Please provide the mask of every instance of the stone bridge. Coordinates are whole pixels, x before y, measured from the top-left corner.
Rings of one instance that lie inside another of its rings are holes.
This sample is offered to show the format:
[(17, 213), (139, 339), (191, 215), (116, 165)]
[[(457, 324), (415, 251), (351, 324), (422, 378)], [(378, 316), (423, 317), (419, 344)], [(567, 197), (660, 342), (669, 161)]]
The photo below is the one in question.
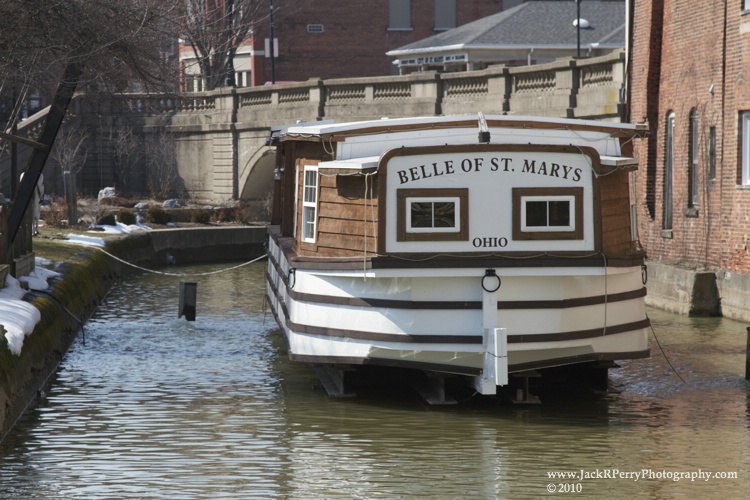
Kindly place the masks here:
[[(153, 170), (159, 167), (146, 159), (156, 151), (165, 163), (174, 162), (174, 172), (168, 180), (172, 187), (194, 199), (216, 202), (239, 199), (260, 201), (268, 196), (272, 182), (274, 154), (266, 142), (272, 127), (303, 121), (332, 120), (336, 122), (409, 116), (425, 116), (474, 113), (568, 117), (619, 122), (625, 71), (624, 52), (596, 58), (564, 59), (549, 64), (518, 67), (493, 67), (480, 71), (453, 73), (422, 72), (411, 75), (327, 80), (313, 79), (299, 83), (176, 95), (122, 94), (105, 103), (92, 103), (83, 97), (74, 101), (68, 127), (76, 125), (86, 131), (88, 154), (77, 180), (79, 192), (94, 194), (102, 187), (116, 185), (123, 194), (146, 196), (159, 175)], [(61, 178), (54, 164), (44, 168), (47, 191), (61, 193)], [(34, 116), (21, 125), (30, 135), (44, 117)], [(3, 191), (7, 182), (8, 162), (4, 156), (0, 168)], [(124, 149), (122, 139), (131, 136), (130, 150)], [(65, 139), (65, 134), (58, 136), (58, 142)]]

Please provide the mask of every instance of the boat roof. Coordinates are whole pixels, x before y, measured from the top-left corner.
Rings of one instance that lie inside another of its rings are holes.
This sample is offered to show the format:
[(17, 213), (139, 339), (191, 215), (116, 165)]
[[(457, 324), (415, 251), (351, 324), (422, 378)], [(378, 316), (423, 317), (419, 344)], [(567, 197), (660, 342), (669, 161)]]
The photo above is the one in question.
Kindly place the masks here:
[[(470, 122), (477, 124), (480, 118), (479, 114), (396, 118), (382, 118), (378, 120), (357, 121), (344, 123), (314, 122), (291, 125), (280, 131), (282, 136), (292, 138), (302, 136), (334, 136), (338, 135), (353, 136), (367, 133), (371, 133), (375, 130), (382, 131), (398, 129), (407, 129), (422, 126), (432, 126), (438, 128), (444, 128), (454, 126), (467, 126)], [(635, 124), (551, 117), (505, 115), (484, 115), (489, 126), (502, 127), (589, 129), (594, 129), (611, 133), (623, 133), (630, 135), (647, 132), (647, 126), (642, 124)]]

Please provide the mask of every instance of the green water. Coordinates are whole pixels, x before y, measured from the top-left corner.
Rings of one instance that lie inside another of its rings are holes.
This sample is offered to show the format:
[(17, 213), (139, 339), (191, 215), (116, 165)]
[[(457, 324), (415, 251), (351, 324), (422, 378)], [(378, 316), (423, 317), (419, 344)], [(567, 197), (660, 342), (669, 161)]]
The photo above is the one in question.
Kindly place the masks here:
[[(474, 398), (455, 406), (428, 407), (409, 387), (368, 388), (354, 398), (330, 399), (322, 392), (310, 367), (287, 360), (283, 342), (264, 301), (264, 262), (231, 271), (189, 278), (140, 273), (119, 284), (85, 329), (67, 355), (42, 405), (29, 411), (0, 446), (0, 498), (282, 498), (286, 499), (453, 498), (750, 498), (750, 447), (747, 385), (744, 379), (746, 326), (721, 319), (689, 319), (650, 310), (656, 334), (680, 381), (652, 339), (652, 358), (621, 363), (622, 367), (611, 371), (612, 391), (604, 397), (573, 391), (546, 391), (539, 406), (518, 406), (491, 399)], [(177, 318), (179, 281), (197, 281), (198, 301), (196, 322)], [(166, 269), (181, 273), (215, 272), (225, 265)], [(584, 478), (552, 478), (553, 473), (582, 473)], [(705, 477), (707, 473), (736, 473), (736, 478)], [(695, 479), (677, 477), (683, 474), (703, 475)]]

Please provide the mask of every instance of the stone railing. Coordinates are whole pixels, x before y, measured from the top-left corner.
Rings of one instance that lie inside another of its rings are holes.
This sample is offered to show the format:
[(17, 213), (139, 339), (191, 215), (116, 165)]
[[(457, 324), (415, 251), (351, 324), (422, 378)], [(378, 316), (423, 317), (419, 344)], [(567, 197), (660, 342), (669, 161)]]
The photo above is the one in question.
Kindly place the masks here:
[(624, 52), (600, 57), (581, 59), (563, 59), (547, 64), (517, 67), (496, 66), (480, 71), (444, 74), (429, 72), (398, 76), (322, 80), (312, 79), (305, 82), (249, 88), (229, 89), (170, 97), (142, 95), (122, 95), (113, 110), (120, 113), (153, 116), (161, 114), (182, 115), (236, 112), (238, 121), (257, 122), (259, 126), (286, 124), (291, 119), (305, 121), (323, 119), (358, 120), (388, 116), (392, 117), (477, 112), (488, 114), (540, 115), (612, 120), (619, 120), (617, 103), (624, 79)]

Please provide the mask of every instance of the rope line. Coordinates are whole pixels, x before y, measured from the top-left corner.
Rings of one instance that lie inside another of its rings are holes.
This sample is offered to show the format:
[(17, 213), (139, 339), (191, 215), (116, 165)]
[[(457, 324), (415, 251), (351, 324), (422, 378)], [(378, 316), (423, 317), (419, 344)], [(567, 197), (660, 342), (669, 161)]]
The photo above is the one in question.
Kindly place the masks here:
[(688, 384), (685, 380), (679, 373), (675, 368), (666, 354), (657, 336), (652, 323), (650, 329), (658, 347), (668, 365), (674, 374), (681, 380), (683, 384)]
[(99, 247), (95, 247), (100, 251), (118, 261), (124, 264), (143, 271), (162, 275), (183, 277), (196, 276), (204, 276), (218, 274), (224, 272), (233, 270), (256, 262), (266, 257), (266, 254), (252, 260), (235, 266), (215, 271), (199, 273), (174, 273), (159, 271), (142, 267), (124, 260), (114, 255)]

